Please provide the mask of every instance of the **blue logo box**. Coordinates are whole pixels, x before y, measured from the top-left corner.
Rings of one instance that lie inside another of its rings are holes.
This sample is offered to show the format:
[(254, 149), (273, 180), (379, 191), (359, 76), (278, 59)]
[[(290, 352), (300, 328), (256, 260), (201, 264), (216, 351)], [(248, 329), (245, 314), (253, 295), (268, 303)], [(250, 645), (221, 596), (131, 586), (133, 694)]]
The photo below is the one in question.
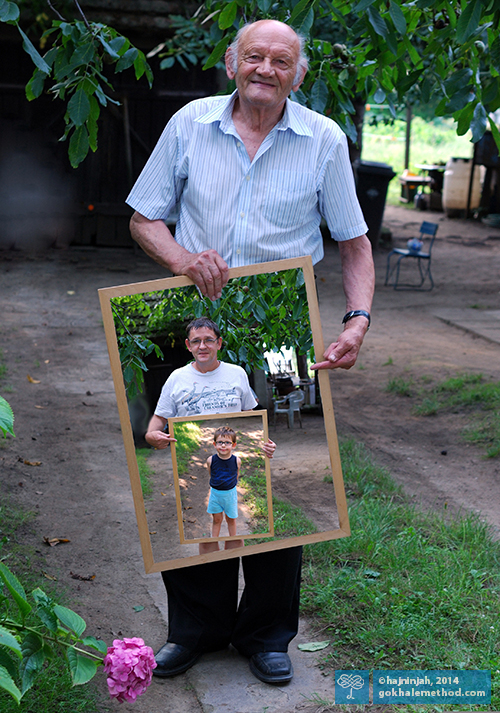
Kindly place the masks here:
[(436, 705), (487, 704), (491, 703), (491, 672), (480, 670), (465, 671), (461, 670), (375, 670), (373, 674), (373, 704), (431, 704)]
[(335, 704), (369, 704), (369, 670), (335, 670)]

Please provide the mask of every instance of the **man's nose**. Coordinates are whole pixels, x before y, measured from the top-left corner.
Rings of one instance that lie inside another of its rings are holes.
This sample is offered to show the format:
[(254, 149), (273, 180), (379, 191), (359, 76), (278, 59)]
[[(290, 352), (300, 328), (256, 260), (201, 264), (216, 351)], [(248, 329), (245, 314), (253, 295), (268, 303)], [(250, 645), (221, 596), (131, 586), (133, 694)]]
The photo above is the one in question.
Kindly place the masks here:
[(259, 65), (257, 69), (258, 72), (263, 75), (268, 76), (272, 74), (274, 70), (270, 59), (268, 58), (263, 58)]

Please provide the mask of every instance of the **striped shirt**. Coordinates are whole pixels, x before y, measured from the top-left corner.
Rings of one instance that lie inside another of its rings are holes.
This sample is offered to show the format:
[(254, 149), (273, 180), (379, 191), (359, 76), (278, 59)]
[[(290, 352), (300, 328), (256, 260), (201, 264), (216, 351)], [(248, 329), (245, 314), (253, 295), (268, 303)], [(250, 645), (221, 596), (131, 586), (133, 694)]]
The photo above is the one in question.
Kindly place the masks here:
[(132, 208), (150, 220), (165, 219), (178, 210), (175, 240), (192, 254), (214, 248), (231, 267), (311, 254), (314, 264), (324, 256), (320, 229), (321, 216), (325, 218), (332, 235), (338, 242), (364, 235), (367, 230), (356, 195), (345, 135), (333, 121), (288, 99), (283, 116), (266, 137), (251, 162), (232, 120), (235, 92), (230, 96), (217, 96), (195, 100), (184, 107), (171, 118), (126, 201)]

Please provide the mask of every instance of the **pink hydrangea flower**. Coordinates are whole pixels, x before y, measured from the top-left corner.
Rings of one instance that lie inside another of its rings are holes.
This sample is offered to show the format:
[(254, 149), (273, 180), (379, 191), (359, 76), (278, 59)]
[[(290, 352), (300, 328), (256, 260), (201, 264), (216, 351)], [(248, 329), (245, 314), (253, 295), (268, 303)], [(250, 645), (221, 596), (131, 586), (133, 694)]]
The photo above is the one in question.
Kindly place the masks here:
[(128, 701), (132, 702), (145, 691), (151, 682), (153, 669), (157, 666), (152, 648), (145, 645), (141, 638), (135, 637), (121, 640), (113, 640), (113, 646), (108, 648), (107, 654), (104, 659), (104, 670), (108, 674), (107, 683), (111, 697), (115, 698), (120, 702)]

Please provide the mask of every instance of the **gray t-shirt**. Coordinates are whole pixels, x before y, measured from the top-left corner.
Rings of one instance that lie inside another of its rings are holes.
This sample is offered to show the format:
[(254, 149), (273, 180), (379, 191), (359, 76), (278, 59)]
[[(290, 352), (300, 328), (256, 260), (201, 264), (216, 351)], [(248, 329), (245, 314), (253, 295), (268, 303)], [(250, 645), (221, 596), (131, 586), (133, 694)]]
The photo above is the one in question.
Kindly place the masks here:
[(174, 371), (164, 384), (155, 412), (156, 415), (166, 418), (177, 416), (193, 416), (197, 415), (239, 412), (253, 409), (257, 404), (244, 369), (236, 365), (221, 362), (215, 370), (204, 373), (198, 371), (191, 363)]

